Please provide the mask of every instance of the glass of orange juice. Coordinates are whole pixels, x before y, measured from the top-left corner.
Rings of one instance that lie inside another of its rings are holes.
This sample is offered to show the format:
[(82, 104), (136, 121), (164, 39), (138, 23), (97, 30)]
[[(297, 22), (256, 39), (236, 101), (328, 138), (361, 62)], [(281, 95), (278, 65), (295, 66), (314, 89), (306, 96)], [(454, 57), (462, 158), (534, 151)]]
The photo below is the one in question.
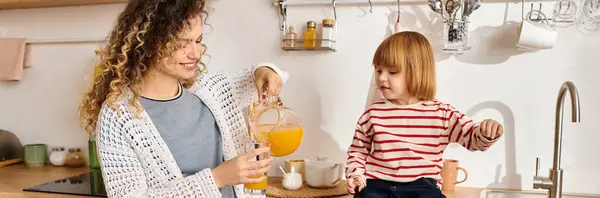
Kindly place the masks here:
[[(256, 178), (258, 178), (265, 175), (265, 179), (257, 183), (252, 183), (244, 184), (244, 190), (246, 195), (266, 195), (267, 179), (267, 173), (263, 174), (256, 175), (251, 177)], [(270, 144), (268, 140), (248, 140), (245, 147), (245, 151), (248, 152), (252, 150), (264, 147), (270, 147)], [(266, 159), (270, 158), (270, 152), (266, 152), (255, 157), (250, 160), (251, 162), (253, 161), (257, 161)]]

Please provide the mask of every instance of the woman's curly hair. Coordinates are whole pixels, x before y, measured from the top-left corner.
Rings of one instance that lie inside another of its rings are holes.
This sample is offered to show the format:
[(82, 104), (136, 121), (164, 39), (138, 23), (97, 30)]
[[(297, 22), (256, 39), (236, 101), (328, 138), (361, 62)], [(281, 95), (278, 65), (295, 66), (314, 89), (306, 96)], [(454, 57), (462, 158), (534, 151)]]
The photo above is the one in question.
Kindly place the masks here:
[[(109, 36), (106, 46), (102, 48), (101, 60), (99, 64), (100, 69), (89, 91), (85, 94), (82, 102), (79, 107), (79, 116), (82, 127), (90, 134), (94, 132), (102, 105), (105, 101), (112, 108), (116, 108), (114, 101), (128, 88), (132, 90), (134, 98), (128, 103), (140, 112), (141, 108), (138, 102), (140, 95), (140, 87), (145, 73), (149, 67), (155, 67), (164, 68), (172, 53), (184, 45), (179, 39), (179, 34), (192, 25), (189, 19), (199, 16), (205, 22), (208, 15), (205, 0), (131, 0), (119, 16), (115, 25)], [(197, 80), (199, 75), (206, 68), (203, 64), (199, 64), (198, 73), (191, 79), (181, 79), (184, 87), (188, 88)]]

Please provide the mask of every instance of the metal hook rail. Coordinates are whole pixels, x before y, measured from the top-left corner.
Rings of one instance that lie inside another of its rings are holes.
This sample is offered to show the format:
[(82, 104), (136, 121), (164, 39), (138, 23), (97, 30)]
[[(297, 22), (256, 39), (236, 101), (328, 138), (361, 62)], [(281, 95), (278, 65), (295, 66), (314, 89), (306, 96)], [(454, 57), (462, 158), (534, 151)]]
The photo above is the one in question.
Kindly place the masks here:
[[(537, 7), (538, 8), (534, 8), (534, 3), (530, 3), (530, 8), (528, 12), (525, 11), (525, 4), (526, 6), (525, 0), (521, 0), (522, 12), (522, 20), (527, 20), (531, 21), (547, 23), (549, 22), (572, 23), (576, 21), (572, 20), (563, 20), (557, 19), (557, 14), (561, 14), (556, 12), (562, 10), (564, 6), (568, 9), (570, 9), (573, 5), (576, 13), (577, 6), (575, 2), (571, 0), (558, 0), (558, 1), (555, 5), (554, 12), (551, 18), (542, 11), (542, 5), (541, 1)], [(570, 4), (564, 5), (563, 5), (564, 1)], [(558, 11), (555, 9), (559, 9)]]
[[(301, 2), (297, 1), (292, 1), (290, 2), (286, 0), (277, 0), (276, 4), (279, 8), (279, 11), (282, 18), (280, 24), (280, 30), (282, 33), (282, 37), (285, 33), (285, 30), (287, 26), (287, 8), (290, 4), (294, 5)], [(337, 4), (336, 0), (331, 0), (331, 5), (333, 10), (334, 20), (337, 21), (337, 9), (336, 11)], [(324, 3), (324, 1), (317, 1), (313, 2), (308, 2), (309, 4), (307, 5), (312, 5), (309, 3), (316, 3), (314, 2)], [(324, 5), (322, 4), (317, 4), (320, 5)], [(323, 4), (326, 5), (328, 4)]]
[[(384, 4), (393, 5), (397, 4), (397, 0), (341, 0), (337, 0), (336, 4), (341, 5), (369, 5), (371, 6), (376, 5), (380, 5)], [(291, 6), (306, 6), (331, 5), (331, 1), (325, 0), (282, 0), (280, 1), (284, 1), (286, 5)], [(406, 4), (425, 4), (428, 2), (421, 0), (402, 0), (401, 3)], [(277, 2), (274, 4), (278, 4)]]
[(401, 3), (404, 4), (409, 4), (413, 5), (418, 4), (425, 4), (427, 1), (419, 0), (361, 0), (303, 0), (275, 0), (273, 4), (279, 8), (280, 20), (280, 30), (284, 36), (286, 30), (287, 24), (287, 10), (288, 6), (331, 6), (333, 11), (334, 18), (336, 21), (338, 20), (336, 8), (340, 5), (354, 6), (359, 5), (363, 5), (365, 4), (369, 6), (369, 10), (372, 14), (372, 9), (374, 5), (396, 5), (399, 7)]

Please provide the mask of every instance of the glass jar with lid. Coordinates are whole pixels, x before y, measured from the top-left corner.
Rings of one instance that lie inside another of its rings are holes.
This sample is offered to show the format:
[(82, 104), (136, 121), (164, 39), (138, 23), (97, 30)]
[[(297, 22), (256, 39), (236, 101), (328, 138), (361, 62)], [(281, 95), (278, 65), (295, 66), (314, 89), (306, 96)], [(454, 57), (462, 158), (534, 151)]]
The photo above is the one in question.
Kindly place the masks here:
[(67, 154), (68, 154), (64, 147), (54, 147), (52, 150), (52, 151), (49, 156), (49, 160), (52, 165), (57, 166), (64, 166), (66, 162)]
[(70, 148), (66, 160), (66, 165), (69, 167), (80, 167), (84, 165), (85, 165), (85, 161), (83, 153), (82, 153), (80, 148)]
[(335, 48), (335, 32), (336, 34), (335, 27), (335, 20), (331, 19), (323, 19), (322, 23), (323, 25), (322, 30), (322, 34), (321, 47), (328, 48)]

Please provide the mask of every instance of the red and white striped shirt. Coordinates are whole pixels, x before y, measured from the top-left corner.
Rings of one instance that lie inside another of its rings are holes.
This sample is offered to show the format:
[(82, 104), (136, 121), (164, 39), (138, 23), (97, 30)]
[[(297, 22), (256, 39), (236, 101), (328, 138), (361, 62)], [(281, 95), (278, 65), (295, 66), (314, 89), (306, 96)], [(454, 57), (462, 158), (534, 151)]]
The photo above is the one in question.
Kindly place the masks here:
[(399, 182), (410, 182), (422, 177), (429, 177), (437, 180), (441, 179), (442, 154), (449, 143), (457, 143), (472, 151), (484, 151), (498, 139), (489, 140), (481, 135), (478, 124), (448, 104), (442, 103), (436, 100), (426, 101), (408, 105), (395, 105), (384, 99), (380, 100), (372, 104), (360, 118), (357, 124), (352, 144), (348, 150), (348, 158), (346, 164), (346, 174), (348, 178), (357, 175), (365, 175), (367, 179), (378, 179)]

